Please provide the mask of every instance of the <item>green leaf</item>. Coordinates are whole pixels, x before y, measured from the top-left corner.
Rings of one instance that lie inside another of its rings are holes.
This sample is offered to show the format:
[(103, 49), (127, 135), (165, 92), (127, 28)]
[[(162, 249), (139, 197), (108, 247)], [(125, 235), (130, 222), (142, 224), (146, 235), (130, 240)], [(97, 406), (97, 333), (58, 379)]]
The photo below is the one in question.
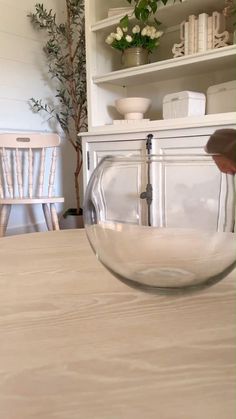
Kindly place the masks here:
[(127, 14), (120, 20), (120, 26), (123, 28), (127, 28), (129, 25), (129, 18)]
[(150, 4), (151, 10), (152, 8), (152, 13), (155, 14), (157, 9), (157, 3), (155, 0), (151, 2)]
[(157, 26), (160, 26), (162, 22), (158, 21), (155, 17), (154, 20), (154, 21)]
[(148, 8), (147, 7), (149, 3), (149, 1), (147, 0), (140, 0), (138, 4), (138, 8), (141, 10), (142, 9)]
[(144, 9), (140, 11), (140, 17), (142, 21), (146, 22), (149, 17), (149, 13), (148, 9)]

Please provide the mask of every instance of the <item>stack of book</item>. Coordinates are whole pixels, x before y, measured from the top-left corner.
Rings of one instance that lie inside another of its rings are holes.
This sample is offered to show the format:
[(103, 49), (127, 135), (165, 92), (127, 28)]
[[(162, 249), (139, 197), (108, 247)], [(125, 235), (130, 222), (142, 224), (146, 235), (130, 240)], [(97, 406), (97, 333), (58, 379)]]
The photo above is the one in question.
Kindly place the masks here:
[(232, 43), (232, 36), (226, 29), (226, 22), (223, 14), (216, 11), (209, 15), (206, 13), (202, 13), (198, 16), (192, 15), (189, 16), (187, 21), (182, 22), (180, 26), (180, 32), (181, 44), (174, 44), (172, 51), (175, 58), (184, 55), (189, 55), (209, 50), (226, 46)]

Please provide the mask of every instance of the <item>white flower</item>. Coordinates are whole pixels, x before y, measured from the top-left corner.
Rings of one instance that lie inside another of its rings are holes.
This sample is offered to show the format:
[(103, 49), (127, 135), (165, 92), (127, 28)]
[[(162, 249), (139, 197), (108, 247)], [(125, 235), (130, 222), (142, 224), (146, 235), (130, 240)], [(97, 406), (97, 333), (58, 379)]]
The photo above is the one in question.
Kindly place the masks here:
[(124, 33), (126, 33), (128, 31), (128, 27), (124, 27), (122, 28)]
[(117, 27), (116, 32), (116, 33), (122, 37), (123, 36), (123, 32), (121, 28), (119, 27)]
[(126, 35), (125, 40), (126, 38), (126, 41), (130, 43), (130, 41), (131, 43), (133, 39), (132, 38), (130, 35)]
[(132, 32), (133, 34), (140, 33), (140, 29), (139, 25), (135, 25), (132, 30)]
[(105, 42), (109, 45), (111, 45), (112, 44), (114, 40), (113, 36), (110, 35), (106, 38)]
[(122, 39), (122, 35), (121, 35), (117, 33), (115, 34), (115, 38), (118, 42), (119, 41)]
[(153, 28), (154, 30), (156, 29), (148, 25), (143, 29), (146, 29), (146, 35), (150, 37), (153, 33)]
[(163, 35), (163, 31), (156, 31), (155, 36), (155, 38), (158, 38), (162, 36)]
[(144, 27), (141, 32), (142, 37), (143, 36), (146, 36), (147, 35), (147, 31), (146, 27)]

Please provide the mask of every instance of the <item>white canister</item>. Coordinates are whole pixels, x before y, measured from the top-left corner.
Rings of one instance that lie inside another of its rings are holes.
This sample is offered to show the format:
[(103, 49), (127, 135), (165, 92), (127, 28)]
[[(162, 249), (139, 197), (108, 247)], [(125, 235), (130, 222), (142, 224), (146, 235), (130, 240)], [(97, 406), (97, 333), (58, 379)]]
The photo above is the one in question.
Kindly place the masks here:
[(210, 114), (229, 112), (233, 112), (236, 111), (236, 80), (231, 81), (212, 86), (207, 89), (207, 113)]
[(166, 95), (163, 100), (163, 118), (165, 119), (178, 118), (192, 116), (200, 116), (205, 115), (206, 101), (206, 96), (202, 93), (190, 91), (182, 91), (175, 93)]

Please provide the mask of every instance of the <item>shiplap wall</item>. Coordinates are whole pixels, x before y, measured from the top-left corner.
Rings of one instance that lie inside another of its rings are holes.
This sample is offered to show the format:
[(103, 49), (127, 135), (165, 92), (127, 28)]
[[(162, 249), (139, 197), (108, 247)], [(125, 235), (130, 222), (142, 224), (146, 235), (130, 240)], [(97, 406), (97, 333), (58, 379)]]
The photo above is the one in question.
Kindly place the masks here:
[[(54, 98), (55, 87), (48, 76), (48, 69), (42, 49), (45, 39), (44, 31), (36, 31), (32, 26), (27, 14), (35, 10), (35, 0), (0, 0), (0, 132), (9, 131), (42, 131), (55, 130), (56, 126), (50, 126), (46, 118), (32, 112), (29, 105), (29, 97), (40, 98), (50, 101)], [(72, 171), (74, 155), (68, 144), (63, 142), (61, 151), (64, 159), (60, 157), (57, 174), (57, 194), (63, 194), (66, 199), (66, 207), (72, 205), (74, 192), (73, 185), (73, 175)], [(44, 229), (44, 223), (43, 214), (40, 209), (34, 207), (26, 211), (21, 207), (13, 207), (9, 222), (8, 234), (32, 231)], [(55, 11), (59, 22), (64, 20), (64, 10), (65, 0), (46, 0), (42, 3), (48, 9)], [(58, 211), (63, 211), (61, 206)]]

